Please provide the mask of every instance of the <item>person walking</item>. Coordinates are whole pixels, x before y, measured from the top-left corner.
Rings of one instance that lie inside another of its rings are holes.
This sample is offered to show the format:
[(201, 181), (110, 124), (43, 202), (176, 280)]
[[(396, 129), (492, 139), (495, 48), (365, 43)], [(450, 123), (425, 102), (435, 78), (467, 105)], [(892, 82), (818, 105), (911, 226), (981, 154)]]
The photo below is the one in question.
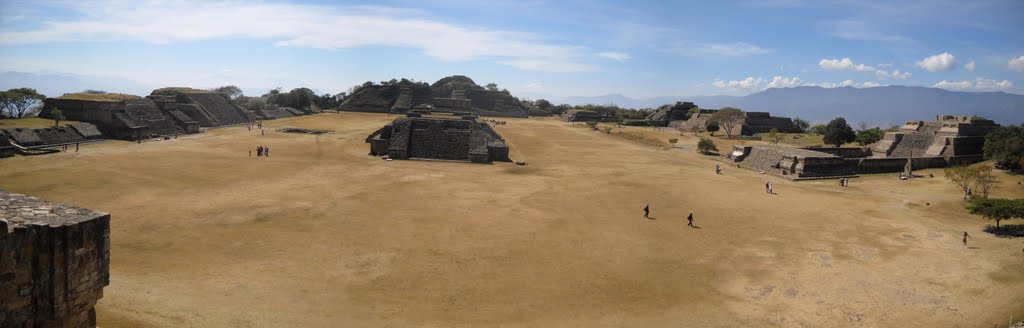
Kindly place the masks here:
[(649, 213), (650, 211), (649, 206), (649, 202), (648, 205), (647, 203), (643, 209), (644, 213), (644, 218), (649, 218)]
[(251, 157), (252, 153), (251, 149), (249, 150), (248, 151), (248, 157)]
[(967, 232), (965, 231), (964, 230), (963, 238), (963, 242), (965, 247), (967, 247), (967, 239), (970, 238), (971, 238)]
[(693, 220), (694, 220), (692, 211), (691, 210), (687, 218), (689, 227), (693, 227)]
[(79, 143), (76, 143), (76, 148), (75, 152), (78, 152), (79, 150)]
[(257, 155), (258, 157), (262, 157), (263, 153), (263, 148), (262, 146), (258, 146), (257, 151)]
[(716, 174), (721, 174), (721, 170), (720, 165), (716, 164), (715, 168)]
[(264, 155), (267, 157), (269, 157), (269, 147), (264, 147)]
[(766, 182), (765, 187), (765, 189), (766, 193), (770, 193), (770, 182)]
[(773, 190), (773, 186), (770, 182), (768, 185), (768, 193), (770, 194), (774, 194)]

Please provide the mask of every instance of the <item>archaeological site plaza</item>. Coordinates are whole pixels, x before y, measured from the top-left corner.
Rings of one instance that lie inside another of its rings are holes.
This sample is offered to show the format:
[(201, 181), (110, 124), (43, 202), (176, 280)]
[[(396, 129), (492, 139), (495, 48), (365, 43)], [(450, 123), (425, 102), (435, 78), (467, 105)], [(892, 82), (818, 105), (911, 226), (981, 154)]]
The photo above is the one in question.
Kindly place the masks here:
[[(938, 115), (890, 127), (869, 143), (828, 146), (820, 134), (805, 132), (791, 112), (742, 111), (730, 125), (731, 137), (710, 127), (720, 111), (684, 99), (642, 111), (609, 105), (567, 106), (550, 115), (540, 115), (535, 101), (461, 75), (450, 75), (431, 83), (401, 79), (359, 85), (331, 105), (277, 105), (267, 95), (292, 95), (277, 89), (255, 102), (240, 101), (226, 93), (187, 87), (158, 88), (146, 95), (75, 92), (41, 100), (40, 118), (0, 120), (0, 327), (917, 327), (988, 327), (1024, 310), (1024, 259), (1019, 238), (996, 235), (982, 218), (968, 213), (961, 191), (946, 179), (945, 169), (986, 164), (986, 139), (1005, 124), (977, 115)], [(996, 169), (991, 192), (1004, 197), (1024, 198), (1023, 176)], [(712, 141), (718, 150), (700, 149), (704, 141)]]

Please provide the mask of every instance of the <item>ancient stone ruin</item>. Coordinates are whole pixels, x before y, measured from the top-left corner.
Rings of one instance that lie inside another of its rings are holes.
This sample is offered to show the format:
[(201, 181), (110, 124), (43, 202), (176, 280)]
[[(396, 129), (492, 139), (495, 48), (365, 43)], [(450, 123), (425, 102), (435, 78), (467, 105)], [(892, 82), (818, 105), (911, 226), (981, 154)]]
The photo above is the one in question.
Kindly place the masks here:
[(392, 113), (406, 113), (414, 111), (457, 113), (462, 112), (485, 116), (516, 117), (527, 117), (527, 112), (518, 100), (506, 91), (488, 90), (478, 85), (468, 77), (456, 75), (443, 78), (431, 85), (414, 82), (404, 79), (393, 84), (383, 85), (372, 85), (364, 87), (344, 100), (338, 109), (346, 111)]
[(60, 110), (66, 119), (94, 124), (106, 137), (119, 139), (134, 140), (147, 138), (199, 132), (199, 124), (194, 119), (175, 108), (163, 108), (151, 99), (128, 95), (116, 94), (95, 95), (91, 94), (67, 94), (61, 97), (45, 99), (41, 117), (50, 118), (50, 111), (55, 108)]
[(593, 111), (578, 109), (572, 109), (565, 112), (560, 116), (561, 120), (568, 122), (600, 122), (609, 121), (609, 119), (615, 120), (617, 121), (618, 119), (614, 117), (610, 117), (602, 116), (600, 113)]
[(976, 116), (959, 116), (939, 115), (935, 121), (910, 121), (896, 132), (887, 132), (884, 139), (866, 148), (850, 148), (816, 147), (796, 148), (763, 145), (751, 146), (735, 146), (732, 152), (725, 156), (731, 160), (751, 168), (796, 179), (805, 178), (834, 177), (873, 173), (892, 173), (905, 171), (908, 161), (912, 170), (971, 164), (983, 161), (984, 136), (999, 126), (992, 121)]
[(252, 113), (236, 105), (224, 94), (211, 91), (188, 88), (161, 88), (153, 91), (149, 97), (161, 110), (169, 112), (176, 111), (181, 112), (196, 122), (202, 127), (212, 127), (241, 124), (254, 121), (255, 117)]
[(0, 327), (96, 327), (96, 315), (94, 307), (103, 294), (103, 288), (109, 284), (110, 244), (110, 215), (76, 207), (47, 202), (26, 195), (11, 193), (0, 190)]
[(677, 102), (674, 104), (670, 104), (661, 106), (654, 112), (648, 115), (645, 119), (650, 125), (663, 127), (670, 126), (674, 122), (678, 123), (687, 119), (690, 110), (697, 107), (693, 102)]
[(56, 146), (90, 142), (95, 140), (102, 139), (102, 135), (95, 125), (87, 123), (74, 123), (62, 126), (42, 128), (12, 128), (0, 129), (0, 157), (5, 157), (3, 149), (8, 148), (8, 152), (20, 152), (24, 153), (25, 150)]
[(410, 159), (443, 160), (485, 163), (496, 161), (509, 161), (509, 150), (503, 138), (485, 122), (479, 122), (471, 117), (462, 118), (434, 116), (430, 117), (404, 117), (396, 119), (370, 135), (365, 141), (371, 144), (370, 155), (385, 156), (392, 159)]
[(13, 157), (16, 153), (16, 148), (11, 144), (8, 136), (0, 132), (0, 158), (9, 157)]

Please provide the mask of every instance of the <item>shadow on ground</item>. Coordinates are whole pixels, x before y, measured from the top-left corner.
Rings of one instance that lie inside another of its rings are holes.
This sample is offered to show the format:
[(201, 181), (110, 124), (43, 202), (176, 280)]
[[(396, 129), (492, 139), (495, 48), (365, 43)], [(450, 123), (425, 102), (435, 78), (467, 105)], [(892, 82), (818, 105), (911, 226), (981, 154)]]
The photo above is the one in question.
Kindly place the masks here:
[(1024, 224), (1005, 224), (998, 227), (990, 225), (985, 228), (984, 231), (995, 235), (998, 237), (1009, 238), (1024, 237)]

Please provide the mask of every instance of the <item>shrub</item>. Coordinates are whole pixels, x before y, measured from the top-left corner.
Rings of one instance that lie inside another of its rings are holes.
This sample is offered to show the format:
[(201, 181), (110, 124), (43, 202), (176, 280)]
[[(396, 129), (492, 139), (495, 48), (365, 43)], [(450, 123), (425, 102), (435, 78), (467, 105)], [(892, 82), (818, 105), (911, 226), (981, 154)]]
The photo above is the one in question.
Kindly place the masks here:
[(704, 154), (709, 154), (717, 152), (718, 150), (715, 144), (712, 140), (705, 138), (700, 138), (697, 144), (697, 152)]

